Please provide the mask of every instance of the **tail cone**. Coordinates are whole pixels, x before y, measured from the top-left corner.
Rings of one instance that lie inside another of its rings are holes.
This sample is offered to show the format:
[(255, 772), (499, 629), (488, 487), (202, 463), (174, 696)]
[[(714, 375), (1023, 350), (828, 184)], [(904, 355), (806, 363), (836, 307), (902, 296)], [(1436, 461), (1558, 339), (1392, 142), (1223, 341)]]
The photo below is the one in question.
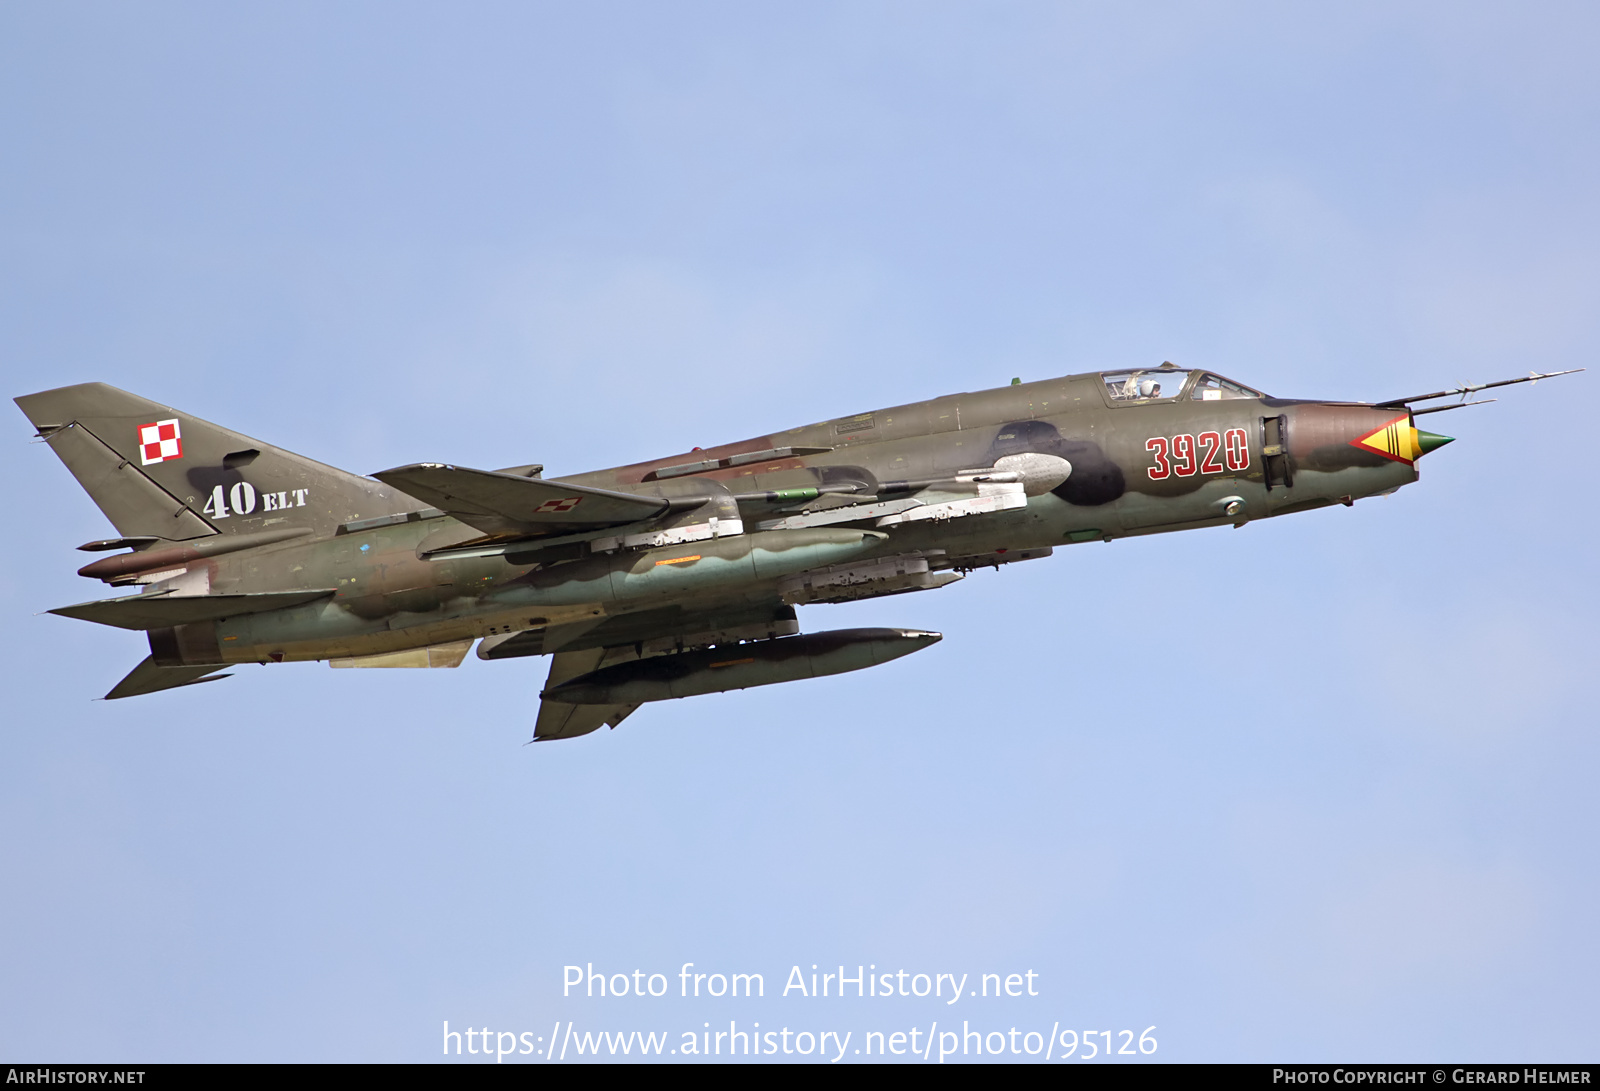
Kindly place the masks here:
[(1417, 430), (1415, 434), (1418, 448), (1418, 458), (1454, 441), (1454, 438), (1425, 431)]

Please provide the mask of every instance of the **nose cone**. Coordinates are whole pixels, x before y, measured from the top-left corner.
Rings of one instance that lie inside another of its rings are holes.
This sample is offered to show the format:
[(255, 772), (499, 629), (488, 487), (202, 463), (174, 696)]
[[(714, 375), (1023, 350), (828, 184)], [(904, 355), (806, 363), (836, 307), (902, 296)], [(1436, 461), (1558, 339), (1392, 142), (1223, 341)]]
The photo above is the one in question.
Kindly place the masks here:
[(1366, 432), (1367, 424), (1359, 426), (1364, 433), (1349, 441), (1351, 445), (1378, 455), (1386, 459), (1411, 465), (1422, 456), (1453, 441), (1453, 438), (1419, 430), (1413, 424), (1411, 414), (1407, 412), (1386, 421), (1375, 429)]
[(1418, 451), (1417, 457), (1429, 453), (1454, 441), (1454, 437), (1450, 437), (1421, 430), (1415, 432)]

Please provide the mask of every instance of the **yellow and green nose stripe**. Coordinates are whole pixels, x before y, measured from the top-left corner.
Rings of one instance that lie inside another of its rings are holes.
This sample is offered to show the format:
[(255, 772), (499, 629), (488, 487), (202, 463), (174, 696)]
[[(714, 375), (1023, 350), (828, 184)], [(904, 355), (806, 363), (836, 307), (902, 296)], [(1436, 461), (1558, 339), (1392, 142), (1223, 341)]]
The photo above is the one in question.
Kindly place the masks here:
[(1423, 455), (1452, 442), (1454, 438), (1420, 430), (1413, 426), (1409, 413), (1395, 418), (1376, 429), (1350, 442), (1354, 445), (1395, 461), (1412, 464)]

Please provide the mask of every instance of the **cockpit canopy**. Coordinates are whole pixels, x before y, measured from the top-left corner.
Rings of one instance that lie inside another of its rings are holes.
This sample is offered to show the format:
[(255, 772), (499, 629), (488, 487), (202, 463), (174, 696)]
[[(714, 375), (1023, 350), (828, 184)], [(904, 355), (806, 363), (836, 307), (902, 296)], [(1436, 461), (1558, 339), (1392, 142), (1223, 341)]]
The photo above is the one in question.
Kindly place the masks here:
[(1176, 401), (1187, 393), (1190, 400), (1201, 401), (1232, 400), (1252, 400), (1264, 397), (1262, 393), (1212, 373), (1169, 367), (1109, 372), (1101, 374), (1109, 397), (1114, 404), (1132, 404)]

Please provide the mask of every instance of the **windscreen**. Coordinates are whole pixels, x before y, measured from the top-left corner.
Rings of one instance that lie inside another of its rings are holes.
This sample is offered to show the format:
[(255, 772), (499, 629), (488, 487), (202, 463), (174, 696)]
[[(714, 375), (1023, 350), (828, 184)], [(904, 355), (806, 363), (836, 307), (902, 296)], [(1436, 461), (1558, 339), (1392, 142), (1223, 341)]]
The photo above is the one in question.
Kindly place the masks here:
[(1206, 373), (1201, 376), (1194, 386), (1191, 396), (1192, 400), (1208, 401), (1229, 400), (1252, 400), (1264, 397), (1261, 393), (1211, 373)]

